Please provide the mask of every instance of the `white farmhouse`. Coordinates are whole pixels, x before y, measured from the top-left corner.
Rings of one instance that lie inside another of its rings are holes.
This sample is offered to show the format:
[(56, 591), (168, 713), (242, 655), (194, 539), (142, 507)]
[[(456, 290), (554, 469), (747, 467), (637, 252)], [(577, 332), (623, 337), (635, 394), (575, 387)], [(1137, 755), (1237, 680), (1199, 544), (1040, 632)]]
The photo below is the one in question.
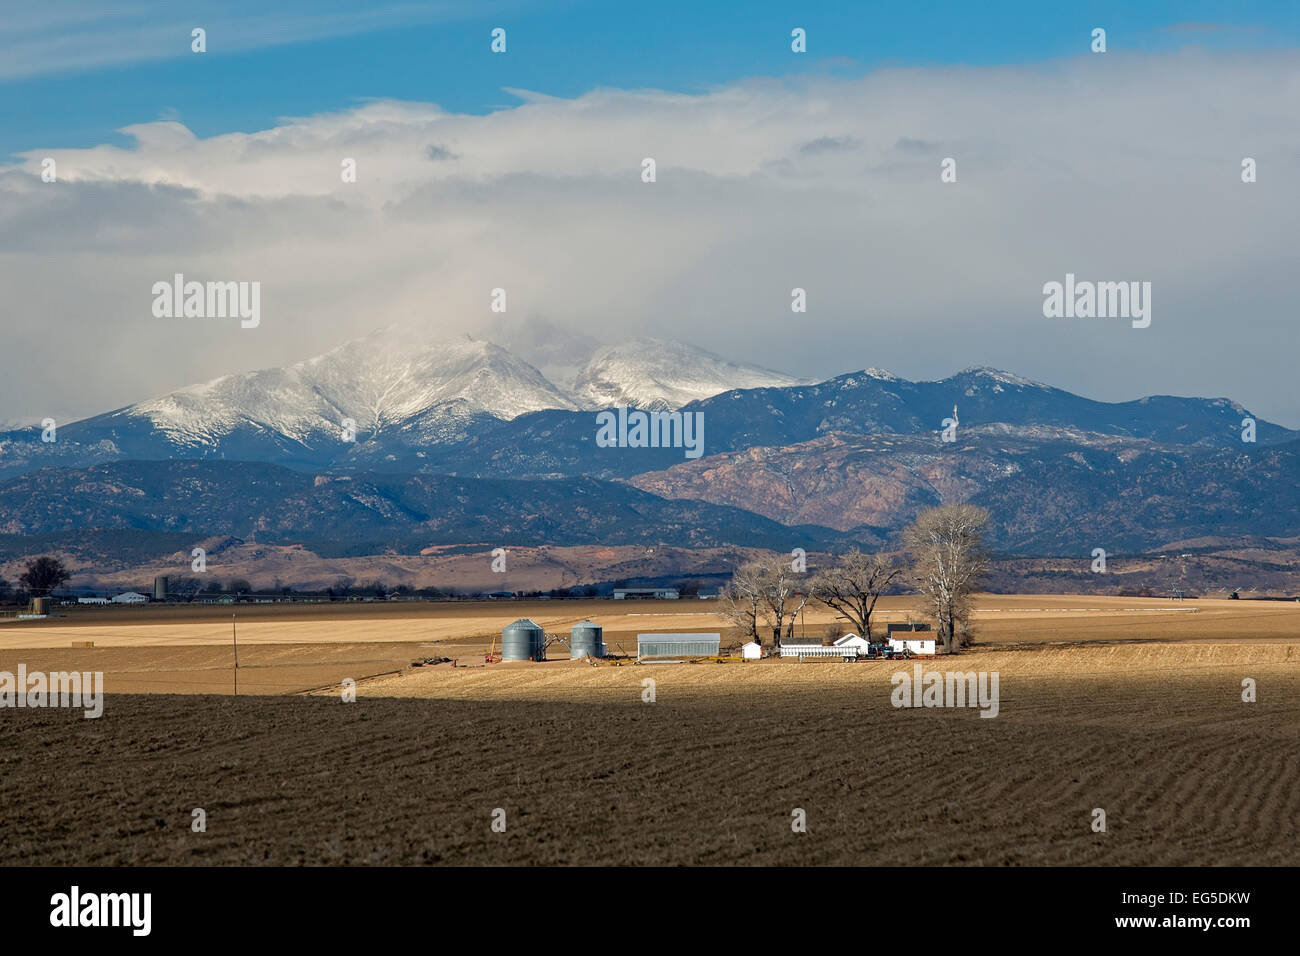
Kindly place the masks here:
[(936, 644), (930, 625), (910, 623), (888, 623), (887, 628), (888, 643), (896, 652), (904, 650), (916, 655), (936, 655)]
[(920, 655), (936, 655), (936, 641), (932, 638), (919, 638), (900, 636), (889, 636), (889, 645), (896, 652), (905, 650), (911, 654)]

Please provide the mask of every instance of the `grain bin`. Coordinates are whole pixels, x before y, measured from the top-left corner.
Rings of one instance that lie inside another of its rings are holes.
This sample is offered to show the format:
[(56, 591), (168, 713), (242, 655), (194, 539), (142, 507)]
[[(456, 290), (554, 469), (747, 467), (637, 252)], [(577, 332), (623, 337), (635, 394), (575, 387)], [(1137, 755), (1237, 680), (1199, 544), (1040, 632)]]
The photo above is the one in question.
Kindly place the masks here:
[(570, 659), (577, 659), (585, 657), (601, 658), (605, 657), (605, 647), (603, 643), (603, 628), (589, 620), (584, 621), (572, 627), (570, 639)]
[(541, 627), (530, 619), (520, 619), (505, 627), (502, 632), (502, 659), (506, 661), (515, 660), (544, 660), (545, 633)]

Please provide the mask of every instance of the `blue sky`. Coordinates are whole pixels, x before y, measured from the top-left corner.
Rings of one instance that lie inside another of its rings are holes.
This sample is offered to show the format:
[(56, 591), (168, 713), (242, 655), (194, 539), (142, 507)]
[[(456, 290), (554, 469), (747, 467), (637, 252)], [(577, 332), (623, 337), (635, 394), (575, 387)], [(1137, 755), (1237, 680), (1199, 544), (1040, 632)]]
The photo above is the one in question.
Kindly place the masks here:
[[(517, 102), (504, 90), (515, 87), (570, 98), (597, 87), (648, 88), (695, 92), (746, 77), (815, 74), (858, 75), (880, 65), (1017, 64), (1087, 53), (1090, 30), (1105, 27), (1111, 52), (1158, 51), (1194, 45), (1212, 49), (1293, 46), (1300, 35), (1300, 4), (1293, 2), (1068, 3), (1018, 2), (795, 3), (766, 0), (726, 4), (681, 0), (651, 2), (344, 3), (339, 0), (286, 3), (180, 3), (61, 0), (35, 5), (6, 0), (0, 4), (0, 87), (4, 121), (0, 128), (0, 158), (26, 150), (125, 142), (112, 131), (129, 124), (165, 118), (180, 120), (200, 137), (270, 128), (278, 117), (309, 115), (343, 108), (372, 97), (434, 102), (453, 112), (484, 113)], [(809, 53), (798, 57), (789, 51), (789, 31), (796, 25), (808, 30)], [(201, 56), (188, 52), (191, 26), (208, 29), (208, 52)], [(489, 31), (498, 25), (509, 31), (506, 55), (489, 53)]]

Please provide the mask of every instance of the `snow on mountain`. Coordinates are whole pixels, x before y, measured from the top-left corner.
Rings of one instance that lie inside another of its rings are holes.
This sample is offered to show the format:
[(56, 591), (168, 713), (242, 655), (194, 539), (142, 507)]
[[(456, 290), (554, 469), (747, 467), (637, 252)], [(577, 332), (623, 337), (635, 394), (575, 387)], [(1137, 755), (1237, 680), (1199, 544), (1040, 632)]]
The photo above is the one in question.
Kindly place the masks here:
[(946, 379), (940, 380), (945, 383), (960, 380), (988, 380), (993, 382), (995, 388), (999, 385), (1009, 385), (1021, 388), (1033, 388), (1043, 390), (1050, 390), (1050, 386), (1009, 372), (984, 366), (972, 366)]
[(510, 320), (504, 315), (498, 315), (496, 322), (485, 332), (485, 338), (506, 348), (538, 369), (552, 383), (567, 394), (572, 393), (577, 377), (598, 347), (604, 344), (588, 335), (539, 317), (531, 317), (522, 321)]
[(694, 346), (642, 337), (621, 344), (601, 347), (578, 374), (573, 387), (573, 397), (583, 408), (606, 408), (621, 404), (652, 409), (675, 408), (734, 389), (788, 386), (802, 384), (798, 379), (762, 368), (735, 364)]
[(123, 409), (127, 419), (144, 419), (179, 445), (208, 445), (239, 429), (263, 429), (307, 445), (325, 435), (339, 436), (343, 419), (354, 419), (358, 441), (393, 428), (411, 429), (413, 423), (432, 437), (446, 432), (446, 426), (487, 415), (503, 420), (546, 408), (574, 409), (576, 405), (533, 367), (498, 346), (467, 337), (449, 341), (435, 340), (392, 326), (290, 367), (229, 375)]

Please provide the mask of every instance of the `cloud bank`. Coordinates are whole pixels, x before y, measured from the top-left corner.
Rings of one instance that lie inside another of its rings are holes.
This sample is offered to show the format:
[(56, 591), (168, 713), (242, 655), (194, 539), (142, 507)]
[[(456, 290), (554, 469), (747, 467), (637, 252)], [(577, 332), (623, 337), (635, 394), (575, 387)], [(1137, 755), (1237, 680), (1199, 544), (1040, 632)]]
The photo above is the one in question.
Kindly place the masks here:
[[(519, 105), (484, 116), (451, 114), (431, 103), (369, 102), (328, 114), (286, 119), (266, 131), (197, 138), (179, 121), (126, 127), (134, 147), (36, 148), (0, 173), (0, 280), (6, 345), (0, 419), (77, 418), (227, 372), (290, 363), (395, 321), (433, 335), (478, 334), (493, 325), (491, 289), (505, 287), (510, 318), (543, 317), (610, 341), (639, 334), (687, 340), (733, 359), (815, 378), (873, 365), (913, 378), (941, 377), (967, 365), (993, 365), (1108, 401), (1158, 393), (1228, 396), (1275, 422), (1300, 427), (1293, 267), (1300, 156), (1294, 121), (1300, 101), (1300, 62), (1294, 52), (1240, 55), (1191, 51), (1153, 56), (1100, 55), (1026, 67), (885, 69), (857, 79), (752, 80), (697, 94), (599, 88), (573, 100), (514, 90)], [(177, 272), (196, 280), (262, 282), (262, 324), (251, 331), (230, 320), (153, 318), (150, 287)], [(1152, 282), (1152, 325), (1144, 330), (1110, 319), (1044, 319), (1042, 286), (1069, 273), (1088, 280)], [(1258, 183), (1241, 182), (1242, 158), (1258, 161)], [(808, 312), (790, 312), (792, 288), (806, 289)], [(957, 182), (939, 181), (944, 158), (956, 160)], [(643, 158), (656, 160), (657, 182), (641, 181)], [(356, 160), (356, 183), (340, 180), (343, 160)], [(44, 159), (55, 160), (58, 182), (41, 181)]]

